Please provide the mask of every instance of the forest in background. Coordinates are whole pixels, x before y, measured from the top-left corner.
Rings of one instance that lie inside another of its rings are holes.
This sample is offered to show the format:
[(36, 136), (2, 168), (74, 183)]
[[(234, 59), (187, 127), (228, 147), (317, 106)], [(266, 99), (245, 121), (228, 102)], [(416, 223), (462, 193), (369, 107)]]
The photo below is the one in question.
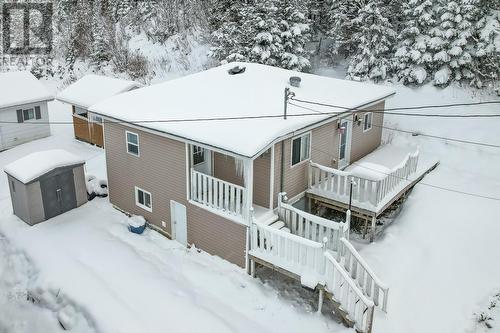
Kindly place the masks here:
[[(144, 35), (149, 44), (162, 45), (173, 38), (180, 40), (195, 38), (199, 43), (208, 45), (209, 67), (221, 63), (235, 61), (251, 61), (299, 71), (311, 71), (319, 61), (334, 66), (338, 63), (346, 64), (348, 79), (381, 81), (393, 78), (410, 85), (420, 85), (431, 82), (441, 87), (456, 82), (479, 87), (497, 85), (500, 74), (500, 0), (307, 0), (303, 1), (267, 0), (148, 0), (54, 0), (54, 58), (58, 60), (58, 67), (32, 69), (40, 76), (72, 71), (74, 64), (79, 61), (87, 62), (97, 71), (106, 67), (135, 79), (147, 80), (154, 74), (149, 60), (142, 47), (131, 47), (130, 40), (138, 35)], [(180, 54), (192, 51), (180, 49)]]

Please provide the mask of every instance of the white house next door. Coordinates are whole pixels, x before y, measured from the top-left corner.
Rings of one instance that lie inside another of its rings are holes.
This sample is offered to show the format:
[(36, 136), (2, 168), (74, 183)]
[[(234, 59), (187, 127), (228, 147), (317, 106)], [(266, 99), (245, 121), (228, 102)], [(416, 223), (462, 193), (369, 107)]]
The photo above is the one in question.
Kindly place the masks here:
[(172, 200), (170, 201), (171, 221), (172, 238), (184, 245), (187, 245), (187, 220), (186, 207), (178, 202)]
[(350, 160), (351, 137), (352, 127), (352, 122), (350, 118), (346, 118), (341, 120), (340, 125), (339, 155), (339, 159), (338, 168), (341, 169), (345, 168), (349, 164)]

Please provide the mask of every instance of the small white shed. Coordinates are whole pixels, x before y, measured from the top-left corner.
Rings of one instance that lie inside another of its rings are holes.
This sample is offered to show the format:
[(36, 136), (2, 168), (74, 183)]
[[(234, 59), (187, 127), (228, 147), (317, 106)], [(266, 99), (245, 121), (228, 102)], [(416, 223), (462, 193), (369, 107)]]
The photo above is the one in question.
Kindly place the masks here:
[(4, 169), (7, 175), (14, 214), (31, 225), (41, 222), (77, 207), (87, 202), (87, 195), (83, 165), (85, 161), (81, 158), (64, 150), (57, 149), (32, 153), (8, 165)]
[(49, 136), (50, 132), (49, 116), (47, 102), (53, 100), (53, 96), (30, 72), (24, 71), (14, 72), (0, 73), (0, 151), (10, 148), (23, 143)]

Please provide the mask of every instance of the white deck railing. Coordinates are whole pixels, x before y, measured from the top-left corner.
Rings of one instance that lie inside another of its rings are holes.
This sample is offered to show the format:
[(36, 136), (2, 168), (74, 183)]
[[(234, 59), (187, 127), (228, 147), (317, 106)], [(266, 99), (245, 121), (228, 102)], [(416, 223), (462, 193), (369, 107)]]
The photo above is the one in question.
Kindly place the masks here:
[(387, 304), (389, 288), (382, 283), (364, 260), (347, 239), (343, 238), (341, 239), (342, 249), (337, 254), (337, 261), (342, 264), (342, 256), (343, 258), (343, 265), (345, 269), (350, 275), (353, 280), (357, 283), (365, 295), (373, 301), (376, 306), (380, 304), (383, 311), (387, 313)]
[(325, 289), (332, 294), (334, 300), (340, 304), (342, 308), (348, 315), (355, 325), (355, 329), (359, 332), (371, 332), (371, 328), (373, 320), (374, 303), (366, 297), (356, 284), (349, 276), (347, 272), (343, 268), (330, 253), (326, 252), (324, 254), (326, 260)]
[(205, 174), (191, 169), (191, 200), (211, 208), (225, 212), (232, 215), (241, 216), (245, 217), (247, 195), (246, 189), (243, 187)]
[(309, 240), (263, 224), (253, 223), (252, 229), (252, 247), (250, 253), (257, 257), (300, 276), (323, 274), (325, 264), (323, 255), (324, 249), (322, 244), (314, 241)]
[(283, 202), (284, 193), (280, 193), (278, 200), (278, 215), (280, 220), (283, 221), (292, 234), (320, 243), (323, 243), (324, 238), (326, 238), (326, 248), (333, 251), (337, 251), (340, 246), (340, 239), (344, 237), (348, 238), (349, 229), (347, 223), (339, 223), (314, 215), (308, 213)]
[(412, 174), (417, 170), (419, 151), (407, 155), (400, 165), (399, 165), (379, 179), (371, 179), (368, 177), (359, 176), (350, 172), (343, 171), (327, 167), (310, 161), (308, 183), (310, 189), (318, 190), (324, 193), (329, 194), (336, 198), (349, 197), (351, 183), (356, 184), (352, 188), (352, 199), (353, 203), (368, 203), (375, 207), (392, 191)]

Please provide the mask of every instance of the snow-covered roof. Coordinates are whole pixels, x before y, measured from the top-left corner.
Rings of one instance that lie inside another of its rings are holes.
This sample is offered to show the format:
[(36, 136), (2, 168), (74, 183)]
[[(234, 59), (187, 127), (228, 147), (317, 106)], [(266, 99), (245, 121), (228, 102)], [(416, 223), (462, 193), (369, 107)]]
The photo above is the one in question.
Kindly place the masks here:
[(44, 101), (53, 99), (53, 94), (51, 94), (47, 88), (28, 71), (14, 71), (10, 72), (0, 73), (0, 108), (4, 108), (18, 105)]
[(85, 163), (85, 160), (63, 149), (55, 149), (53, 150), (41, 151), (32, 153), (9, 164), (4, 167), (5, 172), (23, 183), (28, 183), (49, 172), (57, 168), (62, 167), (81, 164)]
[(140, 83), (134, 81), (126, 80), (91, 74), (89, 74), (76, 81), (57, 95), (58, 100), (84, 108), (87, 108), (110, 97), (142, 86)]
[[(276, 139), (331, 117), (333, 112), (343, 113), (345, 109), (325, 107), (301, 103), (294, 101), (288, 105), (287, 120), (283, 119), (284, 105), (284, 89), (289, 86), (295, 94), (296, 98), (331, 104), (348, 108), (357, 108), (382, 99), (394, 94), (394, 90), (386, 86), (369, 84), (330, 78), (251, 63), (230, 63), (199, 73), (118, 95), (92, 106), (90, 110), (107, 117), (133, 123), (151, 129), (248, 157), (254, 157)], [(247, 67), (243, 74), (229, 75), (227, 70), (237, 65)], [(300, 76), (302, 80), (299, 87), (291, 87), (288, 80), (292, 76)], [(251, 117), (244, 119), (231, 119), (206, 121), (207, 118), (220, 118), (223, 117)], [(183, 123), (164, 120), (189, 119)], [(313, 111), (295, 105), (315, 109)]]

